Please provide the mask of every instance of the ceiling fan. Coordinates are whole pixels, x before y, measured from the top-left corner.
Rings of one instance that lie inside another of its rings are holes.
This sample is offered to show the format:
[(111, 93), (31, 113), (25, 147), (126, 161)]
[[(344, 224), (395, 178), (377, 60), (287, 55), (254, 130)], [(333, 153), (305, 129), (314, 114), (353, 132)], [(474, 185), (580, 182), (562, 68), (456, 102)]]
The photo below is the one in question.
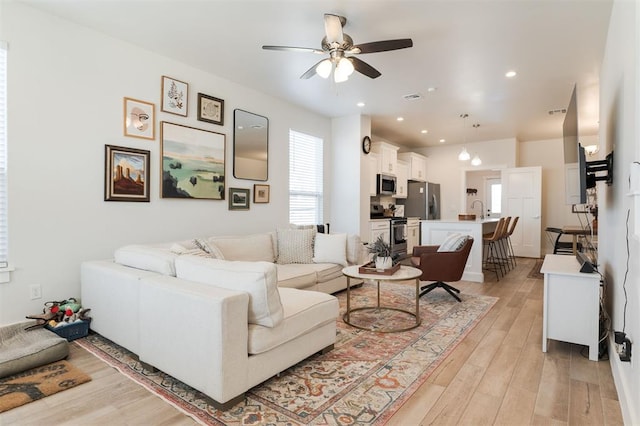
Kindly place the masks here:
[(359, 59), (355, 55), (403, 49), (412, 47), (413, 43), (410, 38), (378, 41), (354, 45), (352, 38), (342, 30), (347, 21), (345, 17), (332, 14), (324, 14), (325, 35), (321, 42), (321, 49), (298, 47), (263, 45), (262, 48), (266, 50), (292, 51), (299, 52), (309, 52), (323, 55), (329, 52), (329, 58), (324, 59), (315, 64), (299, 78), (308, 79), (317, 74), (324, 78), (328, 78), (333, 71), (335, 82), (342, 82), (347, 80), (354, 70), (374, 79), (380, 76), (380, 72), (365, 62)]

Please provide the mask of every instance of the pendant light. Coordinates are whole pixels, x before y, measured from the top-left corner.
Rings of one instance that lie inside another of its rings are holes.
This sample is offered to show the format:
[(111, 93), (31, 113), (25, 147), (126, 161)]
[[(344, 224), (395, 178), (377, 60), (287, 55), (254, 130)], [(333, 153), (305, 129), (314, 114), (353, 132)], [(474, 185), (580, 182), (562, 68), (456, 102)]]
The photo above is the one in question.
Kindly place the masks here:
[[(471, 161), (471, 164), (474, 166), (478, 166), (482, 164), (482, 162), (477, 153)], [(473, 126), (476, 130), (477, 133), (477, 130), (480, 126), (479, 122), (475, 124), (473, 124)]]
[[(467, 148), (463, 146), (463, 148), (461, 152), (460, 152), (458, 156), (458, 160), (463, 161), (467, 161), (471, 158), (470, 155), (466, 149)], [(466, 145), (466, 119), (468, 118), (468, 114), (465, 113), (460, 115), (461, 119), (462, 117), (464, 121), (463, 129), (464, 137), (464, 142)]]

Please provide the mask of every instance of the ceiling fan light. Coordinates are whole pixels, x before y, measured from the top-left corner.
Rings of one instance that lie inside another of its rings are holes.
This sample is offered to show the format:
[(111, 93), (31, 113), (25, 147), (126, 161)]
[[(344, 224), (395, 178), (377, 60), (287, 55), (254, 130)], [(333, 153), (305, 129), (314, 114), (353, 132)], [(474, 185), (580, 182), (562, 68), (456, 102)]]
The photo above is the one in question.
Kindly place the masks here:
[(482, 162), (478, 155), (476, 154), (472, 160), (471, 159), (471, 164), (474, 166), (478, 166), (482, 164)]
[(337, 63), (334, 73), (334, 79), (336, 83), (343, 82), (347, 80), (349, 76), (353, 73), (354, 69), (352, 62), (348, 59), (343, 57)]
[(327, 78), (328, 78), (331, 73), (332, 69), (332, 63), (330, 59), (325, 59), (317, 65), (316, 70), (317, 74), (321, 77), (326, 79)]
[(461, 161), (467, 161), (471, 159), (470, 155), (466, 149), (467, 148), (463, 148), (459, 155), (458, 154), (458, 159)]

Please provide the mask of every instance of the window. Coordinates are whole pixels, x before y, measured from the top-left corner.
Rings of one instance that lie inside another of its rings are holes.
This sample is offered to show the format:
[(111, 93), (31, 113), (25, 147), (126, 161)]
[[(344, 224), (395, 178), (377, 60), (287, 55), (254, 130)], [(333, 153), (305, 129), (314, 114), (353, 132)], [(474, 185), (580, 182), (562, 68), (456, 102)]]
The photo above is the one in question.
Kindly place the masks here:
[(321, 224), (323, 220), (323, 140), (319, 138), (290, 130), (289, 141), (289, 219), (290, 223), (301, 225), (316, 224)]
[(8, 215), (7, 202), (8, 193), (7, 188), (7, 134), (6, 128), (7, 118), (7, 45), (4, 41), (0, 41), (0, 267), (5, 267), (8, 260), (8, 224), (7, 217)]

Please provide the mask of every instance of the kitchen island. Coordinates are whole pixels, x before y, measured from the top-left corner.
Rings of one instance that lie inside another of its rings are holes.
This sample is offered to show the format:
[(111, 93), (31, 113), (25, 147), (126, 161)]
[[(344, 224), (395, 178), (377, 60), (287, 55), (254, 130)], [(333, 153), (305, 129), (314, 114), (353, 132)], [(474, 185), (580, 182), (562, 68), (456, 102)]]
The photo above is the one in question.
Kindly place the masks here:
[(483, 259), (483, 234), (492, 233), (495, 229), (499, 219), (495, 218), (489, 219), (465, 220), (420, 220), (421, 234), (421, 245), (440, 245), (450, 233), (461, 233), (469, 235), (473, 237), (474, 241), (465, 269), (462, 279), (467, 281), (484, 282), (484, 275), (482, 267)]

